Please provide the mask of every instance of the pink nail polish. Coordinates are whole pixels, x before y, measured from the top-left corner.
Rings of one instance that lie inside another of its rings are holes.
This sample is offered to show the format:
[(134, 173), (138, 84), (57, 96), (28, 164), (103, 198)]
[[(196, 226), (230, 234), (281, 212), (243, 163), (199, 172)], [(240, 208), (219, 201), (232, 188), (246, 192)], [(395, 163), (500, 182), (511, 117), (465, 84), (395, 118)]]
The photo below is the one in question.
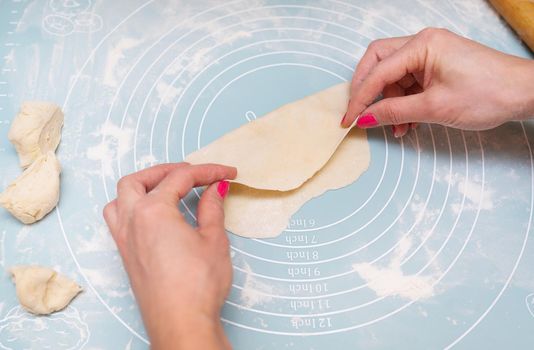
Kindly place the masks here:
[(225, 198), (229, 190), (230, 184), (228, 181), (224, 180), (222, 181), (220, 181), (217, 187), (217, 190), (219, 194), (222, 198)]
[(363, 129), (377, 126), (378, 122), (374, 115), (370, 113), (367, 114), (363, 115), (361, 115), (358, 119), (356, 124), (359, 128), (363, 128)]

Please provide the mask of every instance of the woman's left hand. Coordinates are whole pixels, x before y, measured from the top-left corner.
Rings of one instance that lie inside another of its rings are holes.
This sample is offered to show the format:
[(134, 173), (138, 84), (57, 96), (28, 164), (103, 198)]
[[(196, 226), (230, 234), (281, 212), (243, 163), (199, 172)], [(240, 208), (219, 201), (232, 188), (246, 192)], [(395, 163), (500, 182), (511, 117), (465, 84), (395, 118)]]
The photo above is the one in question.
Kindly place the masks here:
[[(200, 349), (217, 349), (230, 348), (219, 319), (220, 310), (231, 286), (232, 271), (228, 238), (224, 229), (223, 199), (227, 192), (229, 183), (222, 180), (235, 178), (237, 169), (218, 165), (190, 165), (186, 163), (158, 165), (122, 178), (117, 185), (117, 197), (104, 208), (104, 216), (121, 255), (143, 318), (153, 349), (183, 348)], [(203, 193), (198, 206), (198, 228), (191, 227), (178, 209), (179, 201), (195, 186), (210, 185)]]

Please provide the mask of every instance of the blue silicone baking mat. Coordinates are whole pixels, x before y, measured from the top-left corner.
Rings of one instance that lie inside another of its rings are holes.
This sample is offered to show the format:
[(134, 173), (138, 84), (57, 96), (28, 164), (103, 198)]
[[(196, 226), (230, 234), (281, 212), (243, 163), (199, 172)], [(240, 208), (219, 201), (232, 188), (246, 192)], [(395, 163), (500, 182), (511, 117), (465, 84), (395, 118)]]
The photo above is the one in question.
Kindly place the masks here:
[[(136, 1), (56, 0), (44, 1), (3, 0), (0, 4), (0, 188), (4, 188), (20, 173), (17, 156), (6, 137), (12, 120), (23, 100), (50, 100), (62, 105), (66, 118), (58, 155), (63, 166), (61, 200), (57, 209), (36, 225), (23, 226), (5, 211), (0, 211), (0, 265), (37, 264), (51, 266), (78, 281), (85, 289), (66, 310), (47, 317), (33, 317), (20, 308), (8, 273), (0, 274), (0, 347), (4, 349), (148, 349), (148, 339), (116, 249), (101, 215), (102, 207), (115, 196), (115, 183), (121, 176), (157, 163), (180, 161), (185, 155), (235, 128), (282, 105), (351, 78), (354, 67), (372, 39), (411, 34), (427, 26), (445, 27), (498, 49), (524, 57), (532, 56), (485, 1), (361, 1), (329, 0), (307, 1)], [(534, 245), (532, 241), (533, 175), (533, 123), (512, 123), (488, 132), (465, 132), (425, 124), (402, 139), (392, 138), (390, 130), (380, 128), (370, 131), (371, 167), (353, 184), (310, 201), (292, 219), (284, 234), (272, 240), (252, 240), (230, 235), (234, 274), (233, 287), (221, 315), (224, 326), (235, 349), (531, 349), (534, 345)], [(181, 205), (182, 212), (194, 222), (196, 196), (193, 192)]]

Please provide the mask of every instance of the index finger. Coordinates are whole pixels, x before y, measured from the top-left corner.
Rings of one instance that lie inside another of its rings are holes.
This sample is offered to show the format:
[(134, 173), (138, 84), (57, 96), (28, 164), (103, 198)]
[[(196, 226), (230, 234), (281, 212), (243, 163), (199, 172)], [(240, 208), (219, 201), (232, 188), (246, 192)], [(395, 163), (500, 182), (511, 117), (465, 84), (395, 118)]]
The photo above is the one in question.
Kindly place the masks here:
[(126, 202), (132, 202), (132, 200), (142, 196), (156, 187), (158, 183), (168, 175), (171, 171), (188, 165), (188, 163), (170, 163), (166, 164), (162, 164), (150, 167), (123, 177), (121, 178), (117, 184), (117, 201), (119, 206)]
[(157, 196), (168, 203), (177, 204), (180, 199), (184, 197), (195, 187), (209, 185), (219, 181), (236, 178), (237, 172), (236, 168), (222, 165), (212, 164), (203, 164), (199, 165), (191, 165), (173, 170), (163, 179), (149, 195)]
[(350, 126), (361, 112), (369, 106), (378, 96), (386, 86), (397, 82), (408, 74), (417, 72), (424, 68), (425, 56), (425, 51), (417, 40), (414, 39), (409, 41), (402, 46), (394, 53), (376, 64), (367, 75), (365, 79), (351, 91), (351, 99), (346, 117), (342, 124), (344, 126)]
[(368, 47), (366, 51), (360, 60), (353, 75), (351, 86), (352, 91), (366, 78), (369, 73), (378, 63), (391, 55), (395, 52), (414, 36), (402, 36), (404, 37), (399, 37), (375, 40)]

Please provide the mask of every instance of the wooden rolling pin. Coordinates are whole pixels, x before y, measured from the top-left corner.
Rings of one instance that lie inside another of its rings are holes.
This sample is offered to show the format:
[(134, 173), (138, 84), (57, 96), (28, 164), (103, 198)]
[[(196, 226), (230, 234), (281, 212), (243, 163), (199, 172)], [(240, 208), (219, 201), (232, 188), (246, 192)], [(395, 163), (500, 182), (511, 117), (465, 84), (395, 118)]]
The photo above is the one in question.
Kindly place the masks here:
[(534, 0), (488, 0), (496, 10), (516, 32), (519, 36), (530, 48), (534, 53)]

